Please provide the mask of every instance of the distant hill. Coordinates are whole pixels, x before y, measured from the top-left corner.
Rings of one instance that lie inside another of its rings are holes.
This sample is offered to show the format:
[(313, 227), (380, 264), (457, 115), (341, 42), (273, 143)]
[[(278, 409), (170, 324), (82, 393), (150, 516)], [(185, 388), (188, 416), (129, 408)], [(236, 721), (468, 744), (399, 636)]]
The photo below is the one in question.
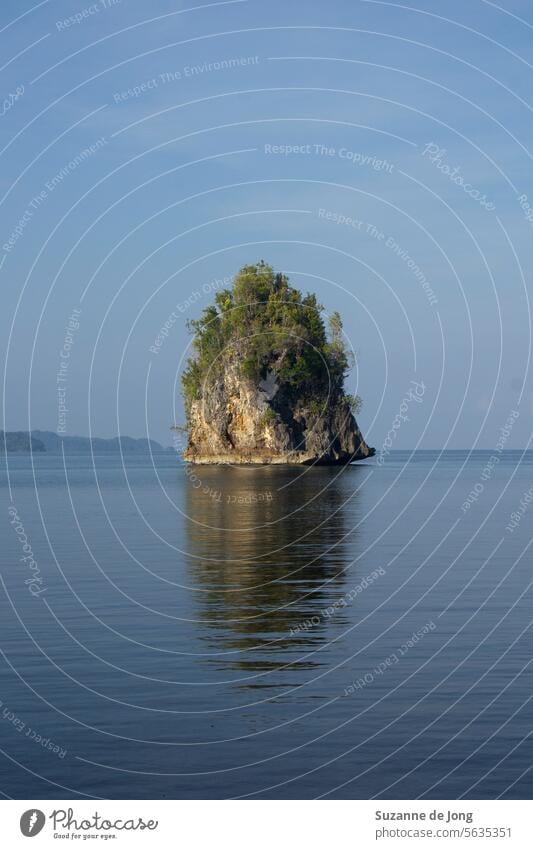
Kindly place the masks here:
[(44, 443), (40, 439), (30, 436), (28, 432), (6, 432), (0, 431), (0, 453), (11, 452), (42, 452), (46, 451)]
[(61, 453), (63, 448), (66, 454), (90, 454), (92, 450), (95, 454), (110, 453), (120, 453), (121, 449), (124, 454), (158, 454), (172, 452), (173, 448), (166, 448), (157, 442), (146, 438), (136, 439), (126, 436), (122, 436), (109, 439), (74, 436), (62, 436), (50, 431), (33, 430), (31, 435), (27, 432), (6, 432), (5, 441), (0, 430), (0, 452), (4, 453), (4, 444), (9, 452), (45, 451), (49, 453)]

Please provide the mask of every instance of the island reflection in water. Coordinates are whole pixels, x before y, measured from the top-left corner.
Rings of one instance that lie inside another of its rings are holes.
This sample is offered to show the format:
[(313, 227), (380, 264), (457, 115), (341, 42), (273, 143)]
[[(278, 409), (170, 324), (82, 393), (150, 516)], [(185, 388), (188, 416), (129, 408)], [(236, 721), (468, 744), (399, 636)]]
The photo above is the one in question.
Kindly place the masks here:
[(332, 618), (323, 612), (341, 598), (349, 575), (351, 584), (358, 568), (352, 565), (357, 553), (357, 488), (360, 477), (358, 467), (299, 467), (277, 466), (242, 467), (188, 466), (186, 492), (187, 562), (199, 609), (194, 614), (205, 626), (204, 637), (213, 653), (207, 662), (225, 670), (239, 670), (246, 673), (239, 685), (246, 688), (281, 688), (305, 683), (301, 673), (327, 663), (327, 652), (322, 650), (332, 638), (331, 628), (345, 623), (341, 608)]

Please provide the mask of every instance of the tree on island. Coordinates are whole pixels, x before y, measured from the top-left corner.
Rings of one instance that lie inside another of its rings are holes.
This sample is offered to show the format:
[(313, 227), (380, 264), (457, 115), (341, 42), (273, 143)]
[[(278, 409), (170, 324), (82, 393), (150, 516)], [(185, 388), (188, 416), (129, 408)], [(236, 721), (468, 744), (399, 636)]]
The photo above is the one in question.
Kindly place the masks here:
[(232, 288), (222, 290), (215, 295), (215, 303), (206, 308), (199, 319), (189, 321), (188, 326), (194, 336), (192, 344), (194, 352), (187, 363), (182, 379), (187, 416), (192, 402), (201, 399), (204, 391), (214, 381), (228, 359), (238, 359), (241, 378), (258, 384), (273, 375), (278, 384), (283, 385), (286, 395), (305, 403), (318, 411), (324, 402), (333, 403), (346, 402), (354, 413), (361, 408), (360, 397), (347, 395), (344, 390), (345, 378), (354, 360), (344, 341), (342, 319), (337, 311), (329, 317), (329, 335), (323, 318), (324, 308), (311, 293), (304, 295), (291, 285), (286, 275), (277, 272), (263, 261), (253, 265), (244, 266), (236, 276)]

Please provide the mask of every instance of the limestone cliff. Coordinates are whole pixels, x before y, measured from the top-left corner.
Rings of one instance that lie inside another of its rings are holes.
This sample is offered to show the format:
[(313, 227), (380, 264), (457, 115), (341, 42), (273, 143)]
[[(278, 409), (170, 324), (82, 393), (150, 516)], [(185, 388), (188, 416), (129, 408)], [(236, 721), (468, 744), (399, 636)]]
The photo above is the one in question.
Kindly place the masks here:
[(371, 456), (375, 451), (366, 445), (346, 401), (339, 399), (332, 403), (326, 402), (322, 410), (314, 411), (303, 401), (294, 401), (286, 395), (282, 387), (263, 388), (240, 376), (238, 367), (235, 363), (226, 367), (220, 378), (205, 394), (203, 398), (192, 402), (189, 413), (189, 441), (183, 456), (185, 460), (197, 463), (250, 463), (341, 464)]
[(243, 463), (343, 464), (374, 455), (363, 439), (352, 412), (360, 400), (345, 394), (343, 386), (349, 360), (340, 337), (342, 326), (339, 314), (333, 314), (329, 339), (320, 314), (323, 309), (312, 295), (302, 297), (282, 275), (275, 275), (270, 266), (260, 263), (241, 270), (232, 289), (217, 294), (216, 306), (208, 308), (200, 320), (193, 323), (195, 355), (189, 361), (183, 380), (188, 426), (188, 443), (183, 459), (196, 463)]

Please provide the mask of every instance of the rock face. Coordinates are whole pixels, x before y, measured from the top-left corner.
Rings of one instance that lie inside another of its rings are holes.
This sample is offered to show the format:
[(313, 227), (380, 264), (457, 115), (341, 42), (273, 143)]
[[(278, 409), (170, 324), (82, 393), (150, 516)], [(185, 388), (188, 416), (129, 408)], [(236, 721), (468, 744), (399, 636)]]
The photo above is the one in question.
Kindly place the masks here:
[(218, 381), (210, 386), (202, 399), (192, 401), (189, 412), (189, 440), (183, 458), (192, 463), (247, 464), (344, 464), (371, 456), (375, 453), (364, 441), (346, 400), (342, 397), (331, 397), (324, 403), (311, 407), (302, 401), (294, 401), (281, 384), (277, 384), (275, 375), (271, 374), (257, 385), (254, 381), (242, 378), (237, 362), (227, 364)]

